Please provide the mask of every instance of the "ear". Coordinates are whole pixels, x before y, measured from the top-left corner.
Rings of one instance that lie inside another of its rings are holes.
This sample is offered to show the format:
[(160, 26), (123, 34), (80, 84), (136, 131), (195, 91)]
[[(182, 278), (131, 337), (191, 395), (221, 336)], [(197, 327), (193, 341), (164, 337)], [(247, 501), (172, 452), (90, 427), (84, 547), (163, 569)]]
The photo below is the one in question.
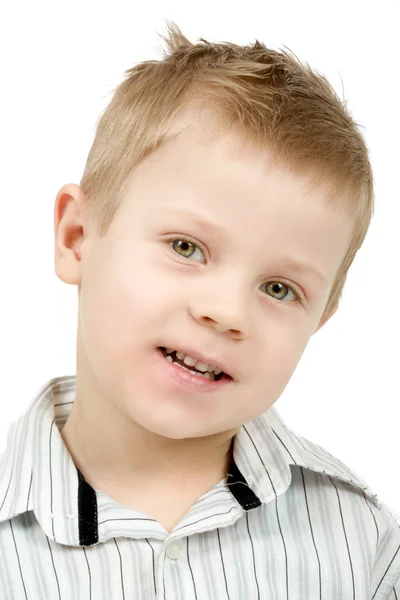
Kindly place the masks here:
[(320, 322), (314, 332), (314, 334), (335, 314), (339, 306), (339, 303), (337, 302), (328, 313), (324, 313), (322, 317)]
[(81, 283), (81, 272), (82, 268), (81, 259), (82, 247), (87, 235), (86, 209), (84, 205), (85, 195), (81, 188), (75, 184), (66, 184), (59, 191), (56, 198), (54, 210), (55, 263), (55, 271), (60, 280), (66, 283), (78, 285)]

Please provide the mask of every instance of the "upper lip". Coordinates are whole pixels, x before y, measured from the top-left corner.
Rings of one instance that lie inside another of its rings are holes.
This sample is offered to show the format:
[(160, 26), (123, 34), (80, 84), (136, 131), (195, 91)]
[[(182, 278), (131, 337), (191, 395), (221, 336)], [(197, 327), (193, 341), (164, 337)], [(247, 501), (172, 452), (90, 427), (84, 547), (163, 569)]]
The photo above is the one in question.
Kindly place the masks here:
[(194, 358), (198, 361), (210, 365), (214, 365), (218, 367), (227, 375), (234, 379), (234, 378), (228, 369), (226, 362), (212, 357), (207, 357), (199, 352), (199, 351), (188, 347), (184, 347), (178, 344), (170, 345), (164, 347), (176, 350), (177, 352), (181, 352)]

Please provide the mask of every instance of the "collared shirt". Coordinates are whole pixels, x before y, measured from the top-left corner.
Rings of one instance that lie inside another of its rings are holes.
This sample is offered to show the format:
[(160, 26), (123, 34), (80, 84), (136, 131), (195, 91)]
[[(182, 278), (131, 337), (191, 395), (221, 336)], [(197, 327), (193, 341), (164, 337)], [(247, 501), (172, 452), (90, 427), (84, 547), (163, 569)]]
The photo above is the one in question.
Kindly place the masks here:
[(392, 513), (360, 477), (321, 447), (296, 434), (286, 426), (273, 407), (239, 429), (235, 437), (229, 476), (200, 497), (170, 534), (155, 520), (143, 513), (119, 504), (110, 497), (90, 486), (76, 467), (61, 437), (60, 430), (66, 421), (74, 401), (76, 381), (74, 375), (52, 379), (39, 391), (26, 412), (10, 427), (6, 448), (0, 459), (0, 600), (7, 600), (215, 600), (400, 600), (400, 526)]

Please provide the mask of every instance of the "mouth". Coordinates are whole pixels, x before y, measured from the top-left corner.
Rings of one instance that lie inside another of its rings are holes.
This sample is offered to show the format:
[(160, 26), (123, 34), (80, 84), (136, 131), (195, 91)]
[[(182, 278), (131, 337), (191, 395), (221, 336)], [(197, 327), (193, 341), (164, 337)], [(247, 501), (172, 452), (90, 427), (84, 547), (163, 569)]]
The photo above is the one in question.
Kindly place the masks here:
[[(207, 378), (212, 381), (219, 381), (222, 379), (226, 380), (227, 379), (232, 380), (232, 377), (214, 365), (206, 365), (198, 360), (196, 364), (201, 368), (196, 368), (196, 365), (190, 363), (194, 361), (189, 360), (185, 363), (183, 358), (178, 358), (177, 353), (179, 351), (168, 349), (168, 353), (166, 347), (158, 347), (158, 349), (169, 362), (177, 364), (189, 371), (198, 374), (198, 376)], [(183, 352), (179, 355), (182, 356)]]

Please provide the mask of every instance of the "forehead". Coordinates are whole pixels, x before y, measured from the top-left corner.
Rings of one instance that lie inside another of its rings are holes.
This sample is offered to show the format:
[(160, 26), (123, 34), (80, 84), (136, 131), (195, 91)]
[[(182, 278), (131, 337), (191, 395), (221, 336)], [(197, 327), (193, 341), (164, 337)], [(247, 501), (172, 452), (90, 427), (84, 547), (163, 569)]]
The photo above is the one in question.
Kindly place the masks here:
[[(212, 119), (208, 110), (207, 117), (200, 117), (175, 124), (158, 149), (150, 153), (140, 165), (133, 170), (130, 178), (135, 178), (139, 169), (143, 175), (146, 170), (159, 172), (169, 170), (172, 174), (180, 169), (180, 176), (201, 174), (206, 168), (208, 181), (215, 182), (214, 174), (223, 176), (225, 168), (246, 171), (249, 184), (263, 175), (274, 171), (279, 172), (283, 185), (290, 181), (303, 188), (303, 195), (317, 188), (319, 202), (326, 203), (333, 212), (346, 210), (348, 202), (340, 200), (346, 194), (339, 190), (335, 190), (337, 197), (330, 203), (331, 189), (339, 182), (323, 177), (317, 177), (317, 169), (279, 164), (278, 153), (263, 145), (252, 140), (246, 132), (237, 126), (230, 126), (228, 130), (217, 117)], [(230, 179), (225, 179), (224, 184), (228, 187)]]
[[(167, 193), (167, 185), (182, 190), (186, 202), (193, 202), (198, 205), (206, 206), (208, 198), (212, 198), (213, 207), (216, 200), (225, 207), (228, 202), (231, 210), (239, 211), (242, 209), (253, 212), (273, 204), (278, 206), (283, 205), (286, 199), (298, 204), (299, 209), (308, 205), (311, 210), (318, 210), (327, 217), (340, 213), (341, 217), (347, 217), (346, 211), (348, 204), (343, 194), (338, 194), (332, 203), (329, 183), (318, 179), (313, 171), (304, 172), (279, 165), (271, 149), (258, 147), (242, 134), (233, 129), (228, 132), (209, 129), (202, 130), (197, 126), (189, 125), (174, 133), (174, 137), (153, 152), (134, 170), (128, 183), (128, 190), (144, 186), (158, 188), (161, 184)], [(151, 204), (162, 203), (162, 198), (158, 195)]]
[(257, 139), (243, 126), (236, 122), (229, 121), (225, 111), (216, 105), (200, 99), (192, 99), (182, 106), (174, 123), (169, 129), (164, 143), (175, 142), (175, 151), (186, 153), (188, 147), (196, 147), (208, 153), (213, 150), (223, 152), (224, 156), (238, 162), (260, 168), (270, 169), (275, 168), (283, 173), (284, 177), (293, 174), (306, 185), (320, 189), (319, 198), (334, 212), (341, 211), (348, 216), (352, 214), (347, 199), (350, 193), (349, 183), (330, 172), (325, 163), (311, 165), (304, 162), (300, 155), (297, 164), (285, 157), (287, 154), (283, 147), (278, 146), (274, 149), (261, 135)]

